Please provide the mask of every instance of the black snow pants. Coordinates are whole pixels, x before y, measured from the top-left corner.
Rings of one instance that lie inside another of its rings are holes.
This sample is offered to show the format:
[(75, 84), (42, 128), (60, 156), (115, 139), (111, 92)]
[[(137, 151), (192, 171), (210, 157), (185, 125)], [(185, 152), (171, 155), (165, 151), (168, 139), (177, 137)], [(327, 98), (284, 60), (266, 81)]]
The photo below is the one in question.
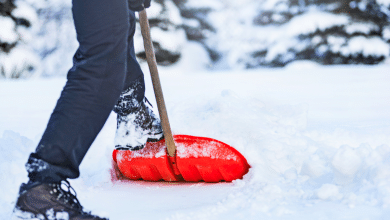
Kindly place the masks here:
[[(34, 182), (57, 182), (69, 178), (76, 178), (80, 175), (79, 166), (92, 143), (102, 128), (122, 92), (136, 81), (144, 83), (143, 74), (135, 57), (133, 39), (135, 28), (135, 13), (128, 9), (127, 0), (74, 0), (72, 9), (79, 47), (73, 58), (73, 66), (68, 72), (66, 84), (51, 116), (46, 129), (35, 152), (31, 154), (26, 165), (30, 180)], [(144, 86), (137, 96), (142, 102), (145, 93)]]

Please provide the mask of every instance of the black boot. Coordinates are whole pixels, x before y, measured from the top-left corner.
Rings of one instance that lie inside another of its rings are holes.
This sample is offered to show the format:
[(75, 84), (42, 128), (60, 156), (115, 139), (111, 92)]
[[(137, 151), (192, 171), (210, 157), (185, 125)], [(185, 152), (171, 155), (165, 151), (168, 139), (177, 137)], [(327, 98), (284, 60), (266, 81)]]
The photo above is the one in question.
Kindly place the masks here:
[(146, 104), (146, 98), (145, 101), (141, 102), (139, 108), (132, 113), (124, 114), (117, 114), (117, 127), (115, 139), (115, 145), (116, 149), (128, 150), (137, 150), (141, 149), (145, 146), (146, 142), (156, 142), (161, 140), (164, 138), (162, 129), (160, 121), (153, 112)]
[(117, 128), (115, 140), (115, 145), (116, 149), (129, 150), (138, 150), (143, 148), (147, 142), (155, 142), (163, 139), (164, 138), (160, 120), (153, 112), (146, 103), (150, 104), (144, 96), (145, 89), (143, 76), (135, 80), (133, 84), (123, 92), (113, 110), (117, 113)]
[[(68, 181), (62, 181), (62, 183), (38, 183), (30, 182), (21, 186), (15, 209), (13, 215), (13, 219), (48, 220), (109, 220), (107, 219), (96, 216), (84, 211), (76, 196), (74, 189), (70, 185)], [(66, 190), (61, 187), (66, 187)]]

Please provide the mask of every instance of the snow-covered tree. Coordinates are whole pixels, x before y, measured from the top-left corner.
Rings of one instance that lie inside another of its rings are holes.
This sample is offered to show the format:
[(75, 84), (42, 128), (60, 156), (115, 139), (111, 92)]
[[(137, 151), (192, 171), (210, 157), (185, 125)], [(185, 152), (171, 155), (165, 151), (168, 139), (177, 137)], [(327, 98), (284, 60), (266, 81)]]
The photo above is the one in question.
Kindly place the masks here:
[[(147, 10), (149, 21), (151, 28), (151, 33), (154, 49), (155, 47), (156, 59), (159, 65), (168, 65), (177, 62), (181, 55), (183, 46), (187, 40), (185, 32), (182, 25), (183, 23), (178, 7), (174, 4), (172, 0), (154, 0), (151, 7)], [(139, 58), (146, 59), (145, 50), (144, 52), (142, 36), (139, 25), (137, 25), (137, 30), (135, 37), (135, 52)]]
[(24, 0), (34, 8), (38, 15), (38, 21), (36, 25), (39, 29), (34, 32), (34, 40), (32, 45), (34, 50), (40, 55), (42, 74), (45, 76), (66, 75), (68, 71), (73, 65), (72, 58), (78, 46), (72, 15), (71, 6), (72, 8), (72, 2), (68, 0), (65, 1), (61, 0)]
[(29, 5), (22, 1), (6, 0), (2, 0), (0, 3), (0, 22), (1, 26), (0, 31), (0, 78), (27, 78), (33, 75), (39, 75), (39, 66), (40, 60), (38, 56), (31, 47), (30, 44), (32, 39), (31, 30), (33, 27), (37, 20), (36, 12)]
[[(275, 1), (269, 0), (264, 2), (264, 7), (254, 19), (254, 24), (260, 26), (268, 27), (275, 26), (281, 27), (284, 31), (272, 42), (266, 47), (252, 54), (251, 62), (248, 62), (248, 67), (254, 67), (260, 65), (282, 66), (294, 60), (308, 59), (316, 61), (322, 64), (375, 64), (384, 60), (389, 57), (390, 50), (389, 43), (389, 22), (390, 16), (389, 5), (390, 1), (382, 0), (301, 0), (289, 1), (281, 0)], [(272, 3), (274, 4), (272, 8), (266, 6)]]
[[(12, 78), (27, 77), (39, 73), (45, 76), (62, 75), (66, 75), (68, 70), (72, 65), (72, 57), (78, 46), (71, 11), (71, 1), (53, 0), (0, 0), (0, 77)], [(186, 37), (179, 11), (175, 4), (170, 0), (154, 0), (148, 12), (156, 55), (158, 63), (164, 65), (168, 65), (177, 62), (181, 55), (181, 49), (186, 41)], [(135, 37), (135, 47), (137, 56), (143, 59), (145, 57), (142, 38), (139, 25)]]
[(211, 1), (203, 0), (173, 0), (179, 9), (182, 17), (183, 23), (182, 25), (185, 31), (188, 40), (196, 41), (202, 43), (205, 47), (205, 49), (209, 52), (210, 58), (214, 61), (220, 59), (221, 54), (210, 44), (206, 43), (207, 39), (215, 35), (216, 29), (214, 21), (210, 19), (209, 14), (219, 9), (221, 5), (218, 0)]
[[(148, 9), (153, 43), (156, 50), (157, 61), (161, 65), (169, 65), (178, 61), (182, 55), (184, 46), (188, 40), (200, 42), (208, 52), (216, 67), (229, 68), (253, 68), (263, 66), (284, 66), (295, 60), (312, 60), (322, 64), (374, 64), (382, 62), (389, 58), (390, 44), (390, 0), (221, 0), (153, 0), (152, 7)], [(72, 64), (72, 56), (78, 46), (71, 13), (71, 1), (55, 0), (0, 0), (0, 77), (13, 78), (27, 77), (33, 75), (65, 75)], [(135, 50), (138, 57), (144, 60), (145, 56), (139, 25), (138, 24), (135, 40)]]
[(372, 64), (378, 63), (389, 57), (389, 40), (390, 36), (389, 25), (389, 0), (262, 0), (258, 1), (250, 0), (235, 1), (231, 0), (175, 0), (183, 17), (190, 19), (185, 25), (188, 37), (202, 43), (210, 52), (211, 57), (225, 67), (235, 68), (237, 67), (250, 68), (262, 66), (283, 66), (294, 60), (310, 59), (323, 64), (349, 64), (353, 63)]

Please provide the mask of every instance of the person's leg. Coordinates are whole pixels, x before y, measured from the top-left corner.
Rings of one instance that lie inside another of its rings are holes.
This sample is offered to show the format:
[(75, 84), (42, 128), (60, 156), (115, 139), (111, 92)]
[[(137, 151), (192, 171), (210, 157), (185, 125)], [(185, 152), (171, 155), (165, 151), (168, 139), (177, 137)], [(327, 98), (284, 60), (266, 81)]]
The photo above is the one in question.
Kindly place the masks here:
[(74, 66), (68, 71), (68, 79), (37, 148), (35, 153), (32, 153), (26, 165), (31, 181), (48, 183), (57, 182), (69, 178), (77, 178), (79, 174), (79, 166), (89, 148), (107, 119), (123, 89), (123, 82), (125, 78), (128, 42), (129, 19), (127, 0), (74, 0), (72, 9), (77, 36), (80, 45), (74, 56)]
[[(134, 46), (134, 36), (136, 29), (136, 23), (135, 12), (130, 10), (129, 11), (129, 25), (130, 25), (128, 37), (127, 59), (127, 71), (126, 78), (124, 84), (124, 91), (126, 90), (134, 84), (134, 81), (136, 81), (139, 79), (143, 79), (138, 81), (140, 81), (144, 84), (143, 80), (144, 76), (144, 75), (138, 62), (136, 58)], [(139, 92), (140, 98), (138, 98), (138, 101), (142, 102), (144, 95), (145, 88)], [(141, 42), (137, 42), (141, 44), (143, 43)]]
[(129, 32), (127, 58), (127, 73), (123, 91), (114, 109), (117, 114), (117, 129), (115, 139), (115, 145), (116, 149), (129, 150), (135, 150), (142, 149), (145, 145), (147, 141), (157, 141), (163, 139), (163, 134), (160, 121), (149, 107), (145, 103), (145, 89), (144, 76), (136, 57), (134, 47), (133, 37), (135, 32), (136, 21), (134, 12), (130, 10), (129, 17), (130, 28)]
[(68, 73), (68, 79), (49, 121), (47, 127), (35, 152), (31, 154), (26, 165), (30, 180), (27, 184), (22, 184), (13, 214), (13, 219), (72, 219), (95, 220), (107, 220), (83, 211), (82, 207), (67, 180), (69, 178), (77, 178), (79, 174), (79, 166), (89, 148), (107, 119), (123, 89), (127, 62), (127, 46), (129, 25), (128, 4), (127, 0), (74, 0), (72, 9), (79, 47), (73, 58), (74, 64)]
[[(134, 112), (138, 109), (140, 103), (144, 100), (145, 94), (145, 88), (144, 75), (142, 70), (136, 58), (134, 47), (134, 42), (133, 38), (135, 33), (136, 27), (136, 20), (134, 11), (129, 10), (129, 26), (130, 26), (128, 34), (127, 62), (127, 70), (122, 93), (115, 106), (113, 110), (117, 113), (122, 114)], [(142, 43), (141, 41), (137, 43)]]

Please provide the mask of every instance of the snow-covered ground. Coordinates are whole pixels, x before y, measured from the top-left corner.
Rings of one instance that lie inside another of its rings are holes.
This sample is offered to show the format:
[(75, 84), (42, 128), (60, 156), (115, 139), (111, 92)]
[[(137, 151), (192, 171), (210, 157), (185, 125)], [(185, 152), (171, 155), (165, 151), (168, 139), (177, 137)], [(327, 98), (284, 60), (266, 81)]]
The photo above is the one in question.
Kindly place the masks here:
[[(308, 62), (298, 62), (281, 69), (237, 70), (214, 72), (185, 65), (160, 69), (164, 93), (173, 132), (214, 138), (232, 145), (246, 157), (252, 168), (243, 180), (237, 180), (232, 183), (177, 183), (132, 181), (117, 183), (110, 182), (111, 153), (113, 148), (116, 121), (113, 113), (82, 163), (80, 179), (71, 181), (82, 204), (94, 213), (106, 216), (113, 220), (151, 219), (241, 219), (336, 220), (340, 219), (361, 220), (389, 220), (390, 209), (390, 66), (340, 66), (324, 67)], [(2, 80), (0, 84), (0, 219), (9, 219), (20, 183), (27, 180), (24, 164), (29, 154), (33, 150), (45, 128), (47, 121), (65, 82), (65, 78), (39, 79), (25, 81)], [(147, 96), (154, 103), (150, 77), (146, 75), (147, 87)]]

